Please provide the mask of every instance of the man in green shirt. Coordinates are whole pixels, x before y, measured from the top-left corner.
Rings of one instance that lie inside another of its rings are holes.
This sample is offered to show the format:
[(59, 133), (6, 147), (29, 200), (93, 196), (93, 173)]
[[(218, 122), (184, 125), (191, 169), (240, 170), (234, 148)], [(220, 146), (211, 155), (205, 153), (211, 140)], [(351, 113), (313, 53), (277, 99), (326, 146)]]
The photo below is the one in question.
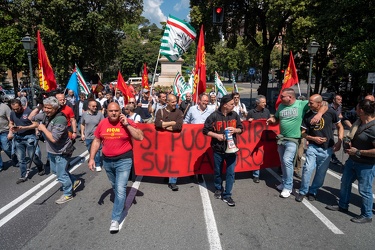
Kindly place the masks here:
[[(283, 198), (288, 198), (292, 192), (293, 186), (293, 178), (294, 162), (301, 137), (301, 125), (303, 117), (309, 109), (308, 102), (307, 100), (302, 101), (296, 99), (295, 91), (291, 88), (287, 88), (282, 90), (280, 95), (281, 103), (276, 111), (275, 116), (268, 119), (267, 123), (279, 124), (280, 128), (280, 135), (278, 135), (278, 149), (281, 165), (283, 175), (281, 184), (276, 187), (281, 192), (280, 197)], [(311, 121), (313, 124), (317, 123), (328, 108), (326, 105), (323, 105)]]

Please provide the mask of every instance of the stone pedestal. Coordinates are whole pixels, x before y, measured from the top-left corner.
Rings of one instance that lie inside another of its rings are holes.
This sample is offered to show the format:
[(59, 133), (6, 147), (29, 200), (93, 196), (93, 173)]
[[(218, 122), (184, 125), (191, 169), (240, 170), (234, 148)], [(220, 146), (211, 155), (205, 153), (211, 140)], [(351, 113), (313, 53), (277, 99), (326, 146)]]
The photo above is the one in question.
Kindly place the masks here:
[(170, 86), (172, 85), (176, 75), (179, 71), (182, 75), (182, 65), (184, 61), (185, 60), (181, 59), (181, 58), (174, 62), (167, 61), (169, 60), (163, 56), (159, 60), (160, 65), (161, 63), (161, 72), (158, 78), (158, 82), (155, 82), (155, 86), (159, 85), (162, 86)]

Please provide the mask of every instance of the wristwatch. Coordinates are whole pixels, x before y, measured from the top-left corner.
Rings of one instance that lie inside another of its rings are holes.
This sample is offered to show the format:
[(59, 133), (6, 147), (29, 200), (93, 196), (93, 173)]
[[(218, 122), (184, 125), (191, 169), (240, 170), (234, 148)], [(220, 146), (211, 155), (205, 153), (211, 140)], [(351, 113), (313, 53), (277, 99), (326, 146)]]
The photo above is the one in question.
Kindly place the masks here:
[(357, 150), (355, 154), (356, 156), (356, 157), (360, 158), (361, 157), (361, 153), (360, 150)]

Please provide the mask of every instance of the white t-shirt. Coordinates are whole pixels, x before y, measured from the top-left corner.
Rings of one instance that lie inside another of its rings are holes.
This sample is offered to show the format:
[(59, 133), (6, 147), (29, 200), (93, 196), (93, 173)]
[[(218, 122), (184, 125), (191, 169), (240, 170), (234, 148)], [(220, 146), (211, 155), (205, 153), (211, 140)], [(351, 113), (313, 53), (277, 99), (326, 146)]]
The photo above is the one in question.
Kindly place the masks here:
[(131, 115), (127, 115), (127, 118), (131, 119), (136, 123), (142, 123), (142, 120), (140, 115), (136, 113), (132, 113), (134, 114), (130, 116)]
[(103, 108), (104, 102), (107, 100), (104, 96), (101, 100), (98, 98), (95, 100), (98, 101), (101, 105)]

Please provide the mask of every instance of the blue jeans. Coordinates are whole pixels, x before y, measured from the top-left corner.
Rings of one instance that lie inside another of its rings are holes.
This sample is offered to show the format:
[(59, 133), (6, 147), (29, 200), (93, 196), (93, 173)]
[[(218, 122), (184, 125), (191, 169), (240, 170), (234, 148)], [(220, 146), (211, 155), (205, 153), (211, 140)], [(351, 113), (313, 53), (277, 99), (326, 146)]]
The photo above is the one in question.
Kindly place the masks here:
[(253, 177), (258, 177), (259, 179), (260, 174), (260, 170), (254, 170), (253, 173)]
[(371, 165), (356, 162), (349, 158), (346, 162), (344, 167), (344, 171), (341, 180), (339, 206), (345, 209), (349, 208), (349, 203), (351, 192), (352, 184), (357, 178), (358, 182), (358, 191), (362, 198), (361, 213), (364, 217), (372, 218), (373, 199), (372, 184), (374, 179), (375, 173), (375, 164)]
[(223, 164), (225, 160), (227, 166), (226, 171), (226, 178), (225, 189), (223, 193), (222, 192), (222, 197), (225, 198), (231, 197), (232, 193), (231, 194), (235, 179), (235, 173), (236, 157), (237, 157), (235, 153), (231, 154), (221, 154), (214, 152), (213, 157), (214, 155), (214, 181), (215, 189), (218, 190), (222, 190), (222, 185), (223, 179), (222, 181)]
[[(7, 139), (8, 132), (9, 131), (0, 133), (0, 146), (1, 146), (0, 150), (2, 149), (11, 160), (11, 142)], [(0, 169), (2, 169), (3, 165), (3, 163), (1, 155), (0, 156)]]
[(15, 144), (15, 148), (18, 161), (19, 161), (19, 165), (21, 173), (21, 178), (22, 178), (26, 177), (28, 160), (26, 158), (26, 153), (30, 159), (32, 158), (32, 154), (35, 154), (33, 158), (33, 161), (39, 170), (43, 169), (43, 164), (40, 159), (41, 157), (41, 151), (36, 148), (34, 153), (34, 148), (38, 146), (37, 145), (36, 137), (33, 133), (32, 135), (29, 135), (21, 137), (16, 136), (15, 141), (14, 139)]
[[(302, 174), (301, 186), (299, 192), (300, 194), (305, 195), (308, 193), (315, 195), (317, 194), (317, 190), (323, 185), (327, 170), (329, 166), (331, 156), (333, 152), (333, 148), (324, 149), (313, 144), (310, 144), (307, 149), (306, 154), (306, 161), (303, 167)], [(312, 183), (309, 190), (310, 181), (313, 171), (316, 169), (315, 175)]]
[(169, 182), (168, 183), (172, 184), (176, 184), (177, 182), (177, 177), (169, 177)]
[(56, 175), (58, 180), (62, 185), (63, 190), (63, 194), (66, 196), (72, 196), (73, 194), (73, 186), (75, 179), (69, 172), (67, 168), (68, 164), (68, 163), (67, 159), (60, 154), (56, 154), (48, 153), (48, 158), (50, 162), (50, 168), (52, 173)]
[(297, 144), (291, 141), (284, 140), (281, 145), (278, 145), (278, 151), (280, 159), (283, 176), (282, 177), (282, 182), (284, 189), (291, 190), (292, 190), (293, 186), (293, 179), (294, 163), (294, 159), (296, 155), (297, 148)]
[(107, 158), (103, 158), (103, 167), (105, 168), (109, 181), (110, 181), (115, 194), (114, 204), (112, 212), (112, 219), (119, 222), (121, 218), (121, 215), (123, 211), (125, 206), (126, 196), (126, 192), (127, 184), (132, 165), (132, 159), (130, 158), (123, 159), (113, 160)]
[[(101, 144), (100, 147), (96, 154), (94, 158), (95, 164), (96, 167), (101, 166), (100, 156)], [(93, 139), (85, 139), (85, 143), (88, 151), (90, 154), (91, 145), (93, 141)]]

